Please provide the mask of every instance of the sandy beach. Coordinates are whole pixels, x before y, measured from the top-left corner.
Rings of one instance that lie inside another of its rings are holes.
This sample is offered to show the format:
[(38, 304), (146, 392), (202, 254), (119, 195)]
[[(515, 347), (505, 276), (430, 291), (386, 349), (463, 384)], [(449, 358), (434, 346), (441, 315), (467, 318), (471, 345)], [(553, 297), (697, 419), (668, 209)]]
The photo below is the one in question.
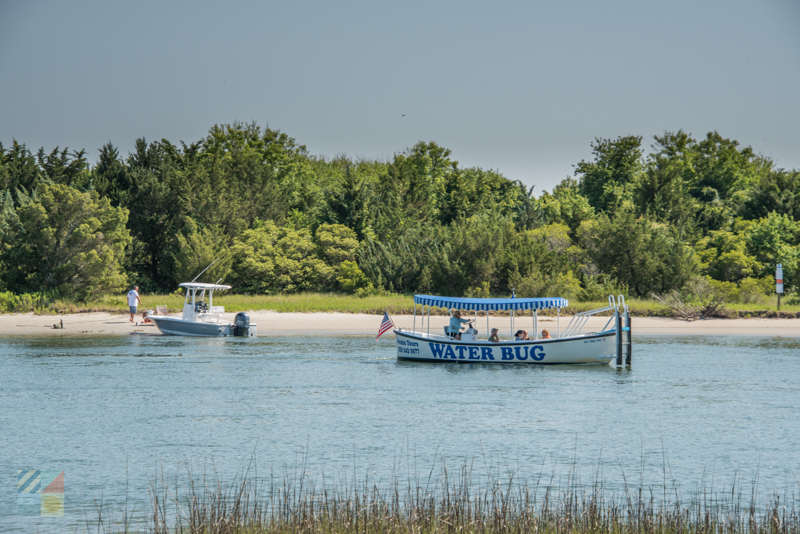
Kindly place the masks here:
[[(96, 313), (57, 315), (37, 315), (29, 314), (0, 315), (0, 335), (99, 335), (160, 334), (155, 326), (142, 324), (140, 316), (138, 324), (130, 323), (127, 315)], [(633, 318), (632, 326), (635, 335), (702, 335), (725, 336), (800, 336), (800, 319), (711, 319), (688, 322), (671, 318)], [(266, 311), (250, 312), (251, 321), (257, 323), (259, 336), (282, 335), (376, 335), (382, 315), (331, 313), (281, 313)], [(490, 318), (490, 327), (499, 327), (501, 338), (511, 336), (509, 318)], [(558, 331), (558, 323), (555, 318), (539, 318), (539, 329), (546, 328), (554, 334)], [(413, 316), (393, 316), (395, 324), (398, 328), (411, 329), (414, 320)], [(528, 317), (515, 319), (515, 329), (525, 329), (531, 334), (533, 330), (532, 318)], [(441, 332), (447, 321), (446, 317), (431, 317), (431, 332)], [(586, 331), (596, 331), (601, 329), (609, 318), (598, 318), (590, 319)], [(476, 325), (482, 336), (487, 330), (486, 318), (479, 318)], [(571, 317), (565, 316), (560, 319), (561, 329), (565, 329)], [(223, 315), (226, 320), (233, 321), (234, 313)], [(63, 324), (63, 329), (53, 329), (54, 324)], [(420, 325), (420, 317), (416, 318), (418, 329)], [(390, 331), (383, 337), (393, 337)]]

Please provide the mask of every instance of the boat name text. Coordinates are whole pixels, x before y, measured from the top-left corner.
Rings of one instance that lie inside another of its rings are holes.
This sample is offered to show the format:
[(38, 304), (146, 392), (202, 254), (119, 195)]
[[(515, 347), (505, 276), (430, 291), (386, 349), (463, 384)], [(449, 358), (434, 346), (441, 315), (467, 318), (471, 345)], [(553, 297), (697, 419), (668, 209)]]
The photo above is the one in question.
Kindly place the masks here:
[(484, 360), (496, 361), (494, 354), (494, 349), (500, 348), (500, 360), (505, 361), (525, 361), (529, 359), (536, 361), (542, 361), (545, 357), (544, 348), (542, 345), (509, 347), (503, 347), (455, 345), (434, 343), (429, 343), (434, 359)]

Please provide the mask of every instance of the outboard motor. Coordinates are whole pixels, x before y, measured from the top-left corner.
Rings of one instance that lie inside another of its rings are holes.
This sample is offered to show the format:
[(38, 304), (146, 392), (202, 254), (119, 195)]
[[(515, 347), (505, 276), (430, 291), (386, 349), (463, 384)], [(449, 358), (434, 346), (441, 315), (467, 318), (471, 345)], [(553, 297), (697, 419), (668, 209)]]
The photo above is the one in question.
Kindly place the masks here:
[(234, 321), (234, 336), (239, 337), (247, 337), (249, 333), (250, 321), (249, 314), (245, 312), (240, 312), (236, 314)]

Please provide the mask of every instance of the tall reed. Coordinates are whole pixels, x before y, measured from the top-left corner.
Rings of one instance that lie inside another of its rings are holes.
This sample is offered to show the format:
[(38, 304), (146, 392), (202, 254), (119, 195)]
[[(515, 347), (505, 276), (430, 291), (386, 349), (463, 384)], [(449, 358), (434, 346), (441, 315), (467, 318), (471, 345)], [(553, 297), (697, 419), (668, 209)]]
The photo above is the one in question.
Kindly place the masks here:
[(443, 461), (441, 467), (426, 474), (377, 480), (352, 474), (331, 482), (323, 477), (317, 483), (303, 470), (295, 474), (259, 476), (250, 469), (226, 484), (217, 476), (186, 477), (182, 482), (157, 479), (150, 490), (151, 511), (147, 528), (156, 534), (179, 533), (229, 534), (238, 533), (433, 533), (440, 532), (578, 534), (799, 534), (800, 528), (795, 493), (759, 498), (755, 481), (749, 487), (737, 485), (719, 492), (705, 486), (684, 501), (674, 482), (659, 487), (625, 484), (615, 490), (608, 490), (597, 475), (590, 485), (581, 484), (575, 468), (564, 480), (536, 478), (531, 481), (517, 481), (515, 471), (501, 477), (495, 474), (476, 476), (471, 464), (464, 463), (452, 473)]

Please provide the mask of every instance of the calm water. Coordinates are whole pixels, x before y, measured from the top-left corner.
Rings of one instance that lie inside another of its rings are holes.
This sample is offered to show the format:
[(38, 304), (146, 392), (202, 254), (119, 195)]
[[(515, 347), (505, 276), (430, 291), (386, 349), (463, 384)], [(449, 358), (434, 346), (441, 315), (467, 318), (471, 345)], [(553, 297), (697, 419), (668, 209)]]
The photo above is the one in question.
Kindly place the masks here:
[[(730, 484), (737, 476), (749, 483), (757, 476), (760, 489), (797, 492), (800, 473), (800, 340), (792, 338), (636, 337), (633, 370), (619, 370), (606, 366), (524, 366), (439, 365), (396, 362), (394, 340), (359, 337), (262, 337), (255, 340), (214, 340), (141, 336), (72, 337), (0, 337), (0, 532), (71, 530), (97, 499), (115, 507), (124, 503), (127, 480), (129, 504), (146, 511), (147, 490), (157, 465), (167, 476), (212, 463), (223, 478), (234, 476), (253, 455), (261, 469), (293, 469), (305, 460), (309, 473), (368, 472), (380, 477), (415, 469), (426, 472), (442, 458), (451, 465), (474, 459), (477, 471), (487, 464), (522, 466), (519, 477), (532, 477), (541, 472), (561, 474), (576, 461), (588, 480), (598, 467), (609, 484), (643, 477), (646, 483), (661, 484), (665, 473), (683, 487), (695, 487), (714, 476), (715, 488)], [(16, 517), (17, 469), (65, 469), (65, 518)]]

